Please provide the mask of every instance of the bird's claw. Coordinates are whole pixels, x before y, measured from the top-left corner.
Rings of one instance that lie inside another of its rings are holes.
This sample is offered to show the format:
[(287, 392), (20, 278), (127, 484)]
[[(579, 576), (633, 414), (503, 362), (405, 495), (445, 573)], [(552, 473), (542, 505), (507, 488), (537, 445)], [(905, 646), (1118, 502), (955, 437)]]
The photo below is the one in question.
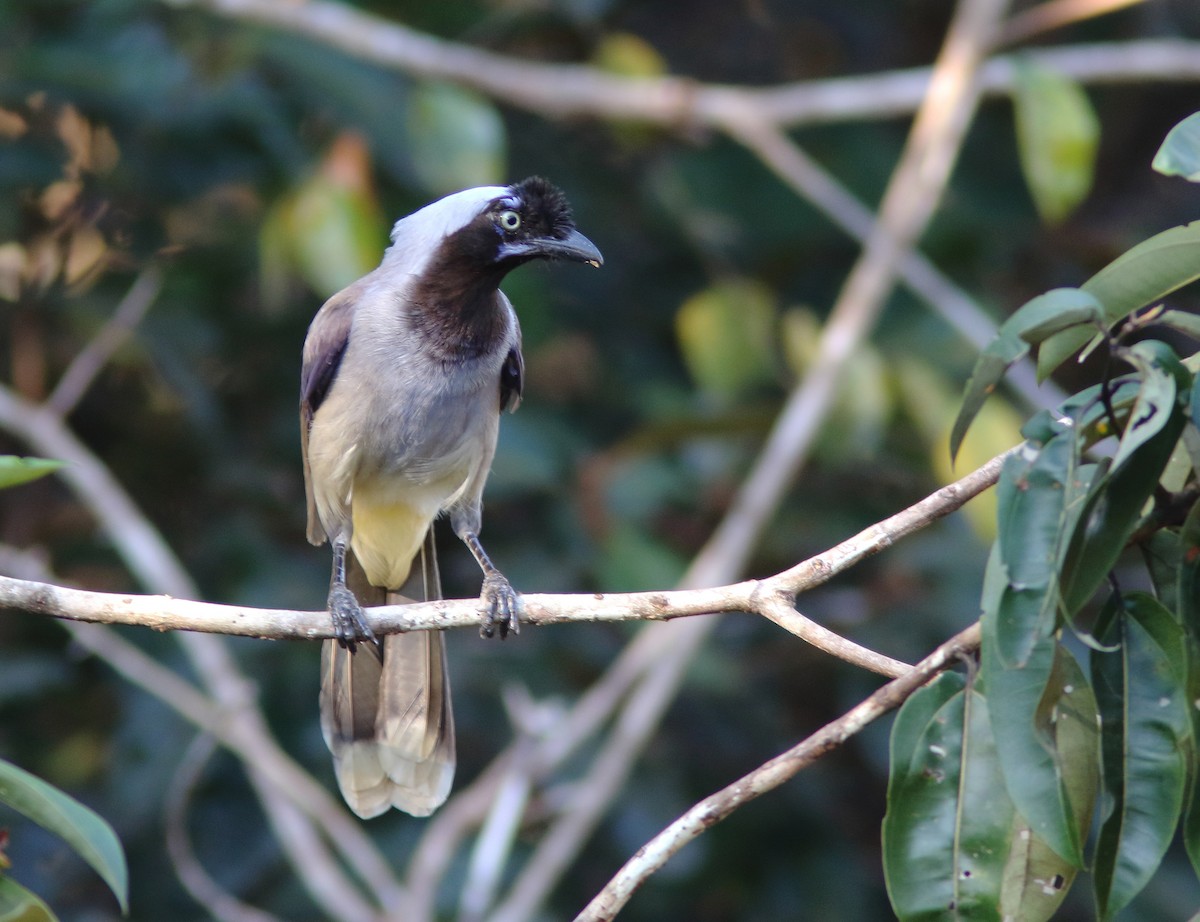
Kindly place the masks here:
[(481, 637), (488, 638), (493, 637), (498, 626), (500, 638), (505, 639), (510, 632), (515, 635), (519, 633), (519, 597), (507, 579), (497, 571), (487, 575), (484, 579), (480, 598), (482, 603), (483, 615), (480, 630)]
[(339, 645), (352, 653), (356, 651), (358, 643), (367, 642), (378, 648), (379, 642), (366, 620), (362, 609), (353, 593), (346, 586), (333, 586), (330, 591), (328, 601), (329, 610), (336, 639)]

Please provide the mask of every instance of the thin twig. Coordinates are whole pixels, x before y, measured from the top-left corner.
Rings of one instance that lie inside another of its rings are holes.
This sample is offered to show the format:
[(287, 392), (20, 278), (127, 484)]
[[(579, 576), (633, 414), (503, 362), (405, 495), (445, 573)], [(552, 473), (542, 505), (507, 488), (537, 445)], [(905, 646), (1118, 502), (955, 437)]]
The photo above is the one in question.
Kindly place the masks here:
[(505, 689), (505, 708), (516, 735), (510, 748), (511, 757), (504, 760), (506, 770), (494, 789), (486, 818), (473, 847), (466, 875), (461, 887), (458, 922), (484, 922), (495, 899), (533, 789), (534, 757), (539, 741), (558, 724), (557, 713), (562, 708), (549, 704), (538, 704), (526, 689), (518, 686)]
[(167, 851), (177, 875), (185, 888), (208, 913), (221, 922), (279, 922), (274, 915), (242, 902), (218, 884), (206, 871), (196, 855), (187, 832), (187, 815), (193, 793), (202, 778), (204, 768), (216, 750), (216, 741), (208, 734), (199, 734), (184, 753), (168, 791), (165, 806), (165, 823)]
[(152, 264), (140, 273), (109, 319), (70, 364), (46, 402), (46, 406), (59, 417), (66, 417), (72, 412), (95, 378), (140, 322), (161, 292), (163, 278), (161, 268)]
[(1020, 12), (1009, 19), (1001, 31), (997, 46), (1017, 44), (1040, 34), (1061, 28), (1072, 23), (1105, 15), (1141, 3), (1145, 0), (1048, 0)]
[(898, 706), (931, 678), (953, 664), (958, 657), (977, 651), (980, 641), (980, 626), (977, 622), (941, 645), (906, 674), (885, 685), (841, 717), (823, 727), (805, 740), (719, 791), (699, 802), (640, 849), (576, 918), (575, 922), (606, 922), (614, 918), (639, 887), (685, 845), (750, 801), (776, 788), (829, 752), (839, 747), (869, 724)]

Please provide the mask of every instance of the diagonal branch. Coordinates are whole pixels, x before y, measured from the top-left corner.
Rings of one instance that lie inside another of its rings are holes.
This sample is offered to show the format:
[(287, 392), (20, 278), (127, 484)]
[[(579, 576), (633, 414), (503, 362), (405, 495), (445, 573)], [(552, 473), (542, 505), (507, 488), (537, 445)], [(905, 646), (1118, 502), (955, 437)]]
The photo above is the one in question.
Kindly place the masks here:
[(196, 855), (187, 830), (187, 817), (192, 796), (202, 777), (204, 768), (216, 750), (216, 741), (210, 736), (199, 734), (185, 752), (168, 791), (165, 813), (166, 841), (168, 854), (183, 885), (193, 898), (220, 922), (279, 922), (276, 916), (244, 903), (220, 886), (207, 872)]
[(699, 802), (640, 849), (576, 918), (575, 922), (605, 922), (614, 918), (641, 885), (685, 845), (750, 801), (776, 788), (832, 750), (839, 747), (873, 721), (897, 707), (930, 679), (953, 664), (956, 659), (979, 649), (980, 627), (977, 622), (941, 645), (906, 674), (885, 685), (840, 718), (826, 725), (805, 740), (719, 791)]
[[(936, 207), (979, 99), (978, 70), (1008, 5), (1004, 0), (962, 0), (957, 8), (902, 156), (889, 182), (877, 222), (823, 329), (816, 361), (789, 398), (762, 451), (725, 518), (690, 566), (682, 584), (687, 588), (725, 583), (742, 571), (770, 517), (801, 466), (820, 422), (828, 411), (841, 370), (858, 342), (870, 331), (892, 289), (899, 260), (919, 239)], [(669, 632), (653, 627), (643, 632), (630, 652), (631, 658), (657, 646), (662, 650), (626, 701), (609, 741), (601, 750), (580, 788), (586, 793), (548, 831), (505, 900), (492, 915), (493, 922), (518, 922), (533, 915), (578, 851), (621, 786), (682, 682), (686, 667), (711, 630), (716, 618), (683, 623)]]
[[(875, 217), (868, 207), (787, 136), (781, 128), (764, 118), (762, 114), (748, 106), (720, 125), (724, 131), (754, 154), (795, 192), (824, 213), (829, 220), (861, 245), (874, 233)], [(996, 322), (983, 308), (916, 248), (903, 253), (898, 263), (897, 274), (909, 289), (929, 304), (940, 317), (967, 342), (981, 350), (996, 336)], [(1052, 382), (1038, 383), (1034, 363), (1028, 358), (1011, 367), (1005, 381), (1032, 409), (1060, 403), (1064, 395)]]
[(140, 273), (109, 319), (97, 334), (69, 365), (46, 402), (47, 408), (60, 417), (66, 417), (72, 412), (95, 378), (140, 322), (162, 290), (162, 270), (157, 266), (150, 266)]

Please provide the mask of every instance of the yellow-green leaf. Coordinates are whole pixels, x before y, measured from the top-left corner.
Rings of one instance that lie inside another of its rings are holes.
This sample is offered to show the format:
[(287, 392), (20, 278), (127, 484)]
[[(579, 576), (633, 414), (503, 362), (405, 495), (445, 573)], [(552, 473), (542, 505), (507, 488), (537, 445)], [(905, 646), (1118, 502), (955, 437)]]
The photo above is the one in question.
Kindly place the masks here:
[(685, 362), (694, 379), (703, 390), (724, 398), (731, 398), (751, 386), (772, 380), (773, 363), (772, 330), (775, 315), (773, 294), (765, 286), (750, 280), (736, 279), (721, 282), (687, 299), (676, 314), (676, 329)]
[(58, 922), (57, 917), (42, 900), (10, 878), (0, 876), (0, 922)]
[(606, 35), (599, 43), (593, 55), (593, 60), (596, 66), (605, 71), (627, 77), (655, 77), (664, 74), (667, 69), (665, 60), (654, 47), (642, 38), (630, 33), (617, 32)]
[(275, 204), (265, 218), (260, 233), (260, 266), (264, 298), (270, 306), (285, 302), (288, 276), (296, 273), (319, 295), (326, 298), (378, 266), (386, 241), (386, 227), (372, 190), (370, 160), (364, 140), (349, 132), (337, 138), (315, 172)]
[(424, 187), (436, 195), (445, 195), (465, 188), (502, 183), (506, 170), (506, 135), (504, 123), (496, 107), (483, 96), (451, 84), (431, 81), (418, 87), (410, 99), (407, 120), (413, 168)]
[(1026, 61), (1018, 64), (1014, 99), (1019, 156), (1027, 184), (1039, 213), (1047, 223), (1058, 223), (1067, 217), (1086, 197), (1091, 188), (1099, 136), (1099, 123), (1086, 94), (1078, 84), (1055, 71)]
[[(1136, 245), (1104, 267), (1079, 287), (1103, 305), (1105, 322), (1110, 326), (1137, 309), (1157, 302), (1172, 292), (1200, 278), (1200, 221), (1168, 229)], [(1038, 353), (1038, 378), (1045, 379), (1065, 360), (1088, 340), (1089, 333), (1078, 330), (1063, 330), (1044, 342)]]
[(42, 477), (62, 467), (62, 462), (55, 460), (7, 455), (0, 455), (0, 489), (25, 483)]

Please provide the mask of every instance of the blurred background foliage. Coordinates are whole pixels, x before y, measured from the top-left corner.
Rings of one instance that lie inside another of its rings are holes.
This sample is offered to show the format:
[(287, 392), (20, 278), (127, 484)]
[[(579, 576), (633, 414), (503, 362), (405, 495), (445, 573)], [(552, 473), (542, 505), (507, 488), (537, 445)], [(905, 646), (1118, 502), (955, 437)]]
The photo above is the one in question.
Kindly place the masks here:
[[(524, 325), (528, 380), (522, 411), (506, 420), (486, 498), (485, 537), (491, 555), (524, 591), (611, 591), (672, 586), (722, 514), (790, 386), (811, 359), (814, 338), (858, 247), (733, 142), (618, 123), (552, 122), (447, 84), (417, 82), (302, 38), (145, 0), (5, 0), (0, 18), (0, 373), (18, 394), (41, 401), (146, 268), (160, 267), (163, 286), (147, 315), (71, 412), (70, 423), (156, 523), (209, 600), (315, 610), (325, 598), (328, 551), (307, 546), (296, 414), (300, 345), (322, 299), (377, 263), (391, 221), (451, 189), (545, 174), (569, 193), (579, 226), (605, 253), (602, 272), (524, 268), (505, 283)], [(1198, 107), (1196, 83), (1082, 88), (1030, 66), (1022, 71), (1015, 100), (985, 101), (923, 251), (998, 318), (1046, 288), (1078, 283), (1139, 239), (1200, 214), (1200, 191), (1148, 169), (1165, 132)], [(422, 3), (357, 4), (430, 33), (533, 59), (590, 62), (615, 72), (756, 85), (924, 65), (937, 53), (952, 7), (948, 0), (857, 0), (853, 3), (570, 0)], [(0, 754), (71, 792), (113, 822), (129, 854), (134, 919), (200, 919), (206, 914), (179, 886), (163, 849), (163, 798), (193, 728), (72, 646), (55, 623), (9, 612), (0, 619)], [(548, 919), (575, 912), (637, 847), (693, 802), (815, 730), (878, 684), (750, 617), (723, 622), (612, 813), (554, 899)], [(746, 920), (887, 918), (878, 847), (886, 777), (886, 726), (881, 726), (687, 848), (630, 904), (622, 919)], [(782, 569), (915, 501), (949, 478), (945, 438), (976, 352), (912, 295), (898, 289), (874, 338), (855, 357), (817, 451), (756, 552), (752, 576)], [(976, 617), (991, 519), (978, 503), (801, 600), (803, 612), (890, 655), (913, 659)], [(530, 631), (504, 645), (451, 636), (462, 787), (510, 736), (497, 691), (512, 682), (569, 702), (601, 674), (636, 628), (597, 624)], [(280, 854), (235, 759), (214, 760), (195, 799), (190, 828), (209, 872), (246, 899), (293, 919), (317, 918)], [(140, 589), (76, 498), (52, 476), (0, 496), (0, 543), (40, 553), (59, 581), (120, 592)], [(333, 780), (316, 720), (317, 648), (306, 643), (233, 642), (285, 747), (328, 786)], [(15, 873), (68, 919), (107, 919), (117, 912), (103, 885), (61, 843), (5, 814)], [(866, 202), (876, 202), (905, 138), (906, 118), (806, 127), (794, 137)], [(1189, 0), (1156, 0), (1049, 36), (1044, 43), (1200, 36), (1200, 10)], [(1167, 865), (1125, 918), (1184, 920), (1200, 901), (1190, 872)], [(995, 399), (976, 423), (956, 469), (962, 473), (1013, 443), (1025, 407)], [(478, 592), (477, 567), (451, 536), (443, 535), (442, 571), (452, 597)], [(394, 813), (369, 827), (401, 865), (422, 823)], [(125, 630), (124, 635), (175, 669), (188, 668), (172, 638)], [(1086, 895), (1072, 894), (1062, 918), (1088, 918)], [(26, 450), (0, 434), (0, 454)]]

